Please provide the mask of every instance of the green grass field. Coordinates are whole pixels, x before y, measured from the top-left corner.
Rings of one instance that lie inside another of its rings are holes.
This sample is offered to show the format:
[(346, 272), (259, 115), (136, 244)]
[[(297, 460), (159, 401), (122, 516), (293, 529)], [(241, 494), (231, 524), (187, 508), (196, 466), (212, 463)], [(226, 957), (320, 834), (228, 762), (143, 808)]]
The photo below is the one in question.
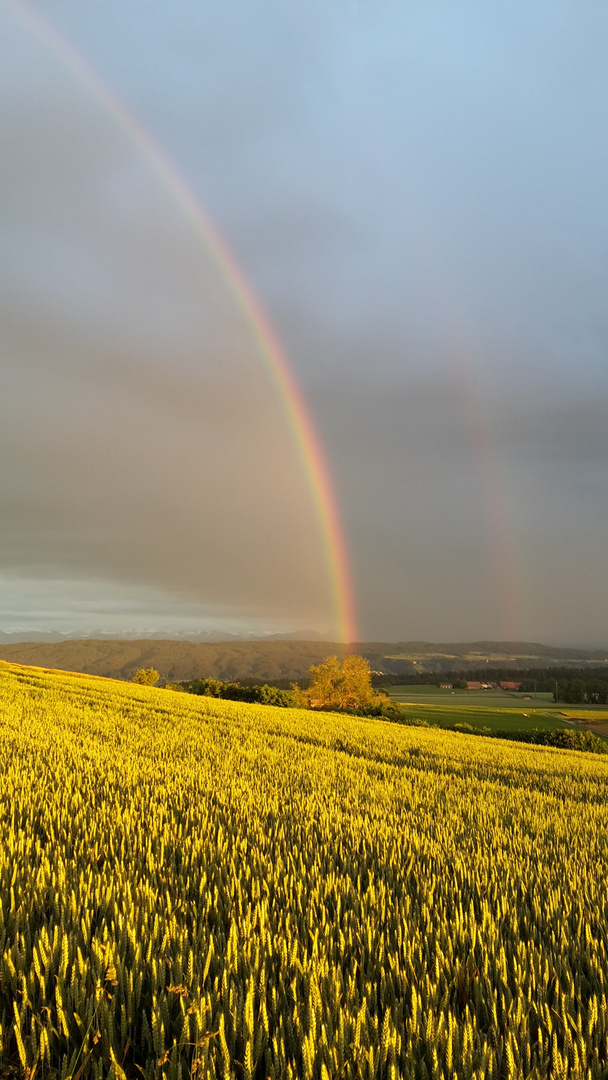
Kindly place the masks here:
[(528, 712), (532, 710), (556, 710), (551, 693), (538, 693), (525, 698), (521, 694), (505, 691), (457, 690), (449, 691), (430, 684), (429, 686), (390, 686), (386, 691), (392, 699), (398, 702), (462, 706), (504, 709), (512, 709)]
[(559, 707), (554, 705), (550, 693), (525, 702), (507, 694), (488, 693), (477, 691), (437, 691), (436, 687), (415, 687), (416, 693), (408, 693), (409, 687), (390, 687), (390, 698), (401, 705), (407, 717), (424, 719), (429, 724), (451, 727), (457, 723), (465, 723), (476, 729), (488, 728), (494, 731), (518, 732), (532, 729), (553, 730), (567, 726), (559, 717)]
[(0, 664), (0, 1075), (59, 1080), (188, 1080), (399, 1080), (606, 1080), (608, 1050), (608, 761), (599, 756), (346, 716), (243, 704), (93, 678)]

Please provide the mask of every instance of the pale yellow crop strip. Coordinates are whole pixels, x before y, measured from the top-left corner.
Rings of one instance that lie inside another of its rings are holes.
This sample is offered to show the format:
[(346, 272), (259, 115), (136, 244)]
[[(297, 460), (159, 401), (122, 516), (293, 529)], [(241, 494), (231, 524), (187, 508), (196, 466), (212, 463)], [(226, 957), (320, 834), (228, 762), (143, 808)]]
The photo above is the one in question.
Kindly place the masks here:
[(567, 1078), (602, 1080), (608, 1056), (608, 763), (595, 756), (359, 719), (236, 703), (2, 664), (0, 671), (0, 880), (0, 1012), (4, 1064), (22, 1075), (78, 1080), (87, 1077), (339, 1078)]

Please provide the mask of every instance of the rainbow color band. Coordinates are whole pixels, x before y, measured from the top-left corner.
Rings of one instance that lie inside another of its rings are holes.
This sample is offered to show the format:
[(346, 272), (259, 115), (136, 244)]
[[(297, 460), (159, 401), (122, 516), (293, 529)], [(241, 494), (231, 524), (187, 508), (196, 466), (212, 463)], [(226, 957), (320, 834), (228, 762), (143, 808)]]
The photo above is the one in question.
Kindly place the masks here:
[(63, 62), (114, 119), (155, 170), (194, 225), (251, 330), (260, 357), (283, 406), (298, 452), (316, 511), (327, 559), (338, 640), (347, 643), (357, 640), (354, 598), (345, 541), (335, 496), (323, 450), (308, 408), (274, 329), (229, 247), (186, 182), (153, 139), (99, 76), (46, 20), (21, 0), (8, 0), (9, 5), (59, 60)]

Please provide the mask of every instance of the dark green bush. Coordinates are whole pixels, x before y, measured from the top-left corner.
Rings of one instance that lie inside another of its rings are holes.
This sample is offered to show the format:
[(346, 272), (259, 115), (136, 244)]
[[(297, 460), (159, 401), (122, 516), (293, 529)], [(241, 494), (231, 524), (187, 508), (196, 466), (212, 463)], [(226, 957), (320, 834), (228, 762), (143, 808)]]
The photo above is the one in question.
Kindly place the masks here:
[(284, 707), (293, 707), (295, 703), (292, 692), (288, 691), (266, 684), (258, 686), (243, 686), (237, 682), (224, 682), (217, 679), (210, 678), (195, 680), (180, 684), (181, 688), (190, 693), (224, 699)]
[(493, 737), (533, 744), (551, 746), (560, 748), (604, 754), (608, 753), (608, 743), (593, 733), (588, 731), (578, 729), (566, 729), (544, 730), (533, 729), (529, 731), (508, 732), (503, 730), (492, 732)]

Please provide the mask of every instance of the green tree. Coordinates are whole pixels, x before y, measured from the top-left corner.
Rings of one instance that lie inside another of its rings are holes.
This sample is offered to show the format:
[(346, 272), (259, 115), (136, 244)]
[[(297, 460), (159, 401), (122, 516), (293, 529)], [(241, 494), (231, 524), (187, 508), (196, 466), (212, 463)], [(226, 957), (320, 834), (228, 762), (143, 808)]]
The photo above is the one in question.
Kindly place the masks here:
[(152, 686), (156, 684), (159, 678), (159, 672), (152, 668), (145, 669), (141, 668), (136, 671), (133, 677), (133, 683)]
[(370, 664), (362, 657), (353, 653), (340, 662), (336, 656), (332, 656), (322, 663), (310, 668), (311, 682), (304, 694), (307, 704), (316, 707), (363, 708), (371, 703), (374, 697), (374, 692), (372, 686)]

